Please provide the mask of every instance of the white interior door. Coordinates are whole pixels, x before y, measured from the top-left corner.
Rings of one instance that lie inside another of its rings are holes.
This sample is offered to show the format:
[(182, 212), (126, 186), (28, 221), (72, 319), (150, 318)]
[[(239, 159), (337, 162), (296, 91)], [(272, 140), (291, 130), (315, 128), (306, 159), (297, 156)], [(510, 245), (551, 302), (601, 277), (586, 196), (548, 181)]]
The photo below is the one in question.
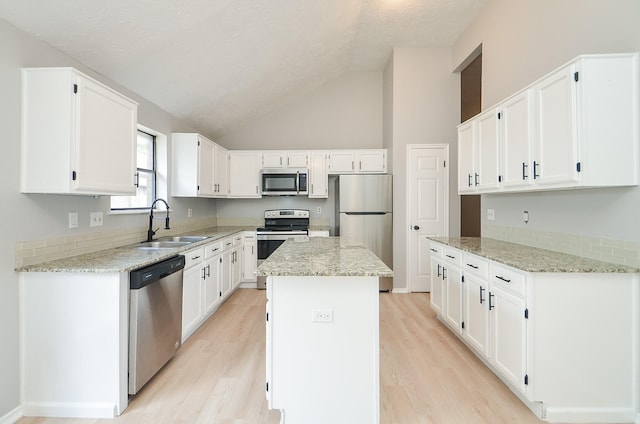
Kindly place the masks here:
[(408, 188), (407, 209), (409, 213), (408, 243), (409, 267), (408, 275), (409, 279), (408, 286), (411, 292), (431, 292), (431, 286), (429, 246), (428, 236), (448, 236), (448, 183), (449, 178), (448, 163), (448, 145), (410, 145), (408, 153), (409, 170), (408, 175)]

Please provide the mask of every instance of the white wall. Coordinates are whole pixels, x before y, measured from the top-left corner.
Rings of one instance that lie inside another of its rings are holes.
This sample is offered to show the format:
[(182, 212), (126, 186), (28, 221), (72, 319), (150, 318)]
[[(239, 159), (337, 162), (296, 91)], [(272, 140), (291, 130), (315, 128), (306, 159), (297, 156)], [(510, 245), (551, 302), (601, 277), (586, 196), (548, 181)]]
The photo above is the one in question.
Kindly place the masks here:
[(253, 120), (247, 125), (230, 132), (216, 141), (228, 149), (330, 149), (353, 148), (382, 148), (382, 72), (362, 72), (346, 74), (333, 80), (316, 90), (282, 107)]
[[(640, 0), (598, 0), (594, 1), (574, 0), (543, 0), (529, 1), (491, 0), (454, 45), (452, 67), (457, 67), (478, 45), (482, 43), (483, 63), (483, 109), (487, 108), (579, 54), (640, 51)], [(575, 234), (637, 242), (640, 241), (637, 209), (640, 204), (640, 187), (565, 191), (542, 193), (483, 196), (483, 225), (487, 225), (485, 208), (495, 208), (496, 218), (491, 225)], [(521, 219), (523, 209), (530, 212), (530, 223), (525, 225)]]
[[(145, 100), (87, 69), (78, 62), (10, 25), (0, 19), (0, 79), (2, 83), (2, 94), (0, 98), (0, 125), (2, 129), (0, 179), (0, 197), (2, 201), (2, 213), (0, 217), (0, 350), (0, 418), (14, 411), (20, 405), (20, 392), (18, 346), (18, 279), (14, 267), (14, 250), (16, 242), (35, 240), (124, 228), (145, 228), (147, 215), (105, 216), (104, 227), (89, 228), (89, 211), (109, 212), (109, 196), (100, 198), (53, 195), (19, 194), (21, 75), (21, 67), (58, 66), (73, 66), (122, 91), (140, 103), (138, 118), (141, 124), (169, 135), (172, 132), (193, 130)], [(197, 199), (191, 200), (173, 198), (168, 200), (174, 210), (173, 217), (177, 219), (186, 218), (186, 207), (193, 208), (195, 217), (215, 216), (215, 201)], [(79, 212), (79, 228), (71, 230), (67, 228), (67, 213), (72, 211)]]
[[(362, 72), (346, 74), (333, 80), (316, 90), (284, 106), (251, 121), (245, 126), (232, 131), (216, 141), (228, 149), (334, 149), (357, 148), (382, 148), (382, 72)], [(329, 181), (329, 199), (311, 199), (299, 197), (292, 197), (233, 200), (218, 200), (217, 211), (219, 222), (233, 223), (235, 218), (241, 220), (245, 218), (259, 223), (263, 221), (263, 210), (274, 208), (298, 208), (311, 210), (311, 224), (334, 225), (334, 178)], [(322, 208), (321, 214), (315, 213), (318, 206)]]
[(406, 202), (407, 196), (406, 172), (407, 168), (407, 144), (450, 144), (450, 150), (450, 233), (452, 237), (460, 234), (459, 221), (460, 212), (459, 198), (455, 189), (456, 175), (457, 135), (456, 126), (459, 122), (460, 112), (460, 89), (459, 74), (452, 73), (450, 66), (451, 60), (451, 50), (447, 48), (395, 48), (392, 56), (384, 71), (384, 92), (392, 94), (392, 99), (385, 99), (385, 111), (390, 110), (392, 114), (391, 122), (385, 115), (385, 125), (390, 125), (391, 129), (384, 128), (385, 143), (392, 145), (394, 184), (394, 289), (406, 288), (408, 263), (412, 256), (407, 250), (408, 227)]

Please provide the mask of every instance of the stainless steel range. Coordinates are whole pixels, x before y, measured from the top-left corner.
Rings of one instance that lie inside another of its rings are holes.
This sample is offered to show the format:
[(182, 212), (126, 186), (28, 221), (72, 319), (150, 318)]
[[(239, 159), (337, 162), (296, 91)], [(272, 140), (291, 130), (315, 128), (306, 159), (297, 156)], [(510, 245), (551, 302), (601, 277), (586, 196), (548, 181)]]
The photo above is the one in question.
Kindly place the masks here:
[[(276, 210), (266, 210), (264, 214), (265, 222), (264, 227), (257, 228), (257, 257), (259, 266), (282, 244), (288, 239), (298, 237), (307, 237), (309, 224), (309, 210), (293, 209), (278, 209)], [(257, 285), (258, 289), (266, 289), (266, 277), (259, 276), (257, 280)]]

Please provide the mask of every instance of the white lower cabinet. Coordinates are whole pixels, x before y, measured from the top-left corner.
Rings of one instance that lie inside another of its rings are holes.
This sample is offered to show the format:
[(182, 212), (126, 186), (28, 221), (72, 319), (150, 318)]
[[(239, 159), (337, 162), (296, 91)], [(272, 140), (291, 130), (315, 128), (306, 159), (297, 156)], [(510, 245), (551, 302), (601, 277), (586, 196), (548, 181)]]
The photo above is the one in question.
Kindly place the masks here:
[(455, 331), (459, 334), (462, 334), (463, 313), (463, 292), (461, 262), (462, 256), (461, 252), (450, 248), (444, 247), (444, 262), (442, 270), (443, 278), (445, 282), (444, 289), (444, 319), (451, 327)]
[(256, 272), (257, 266), (257, 241), (255, 232), (245, 232), (243, 237), (242, 246), (242, 273), (241, 282), (256, 282), (257, 280)]
[[(184, 253), (185, 257), (185, 268), (183, 272), (183, 300), (182, 323), (182, 338), (183, 342), (218, 309), (222, 302), (228, 298), (234, 289), (238, 287), (241, 275), (240, 261), (241, 243), (244, 233), (240, 233), (207, 244)], [(241, 240), (234, 248), (234, 239)]]
[(431, 275), (431, 283), (430, 304), (433, 310), (440, 316), (444, 315), (444, 279), (442, 271), (443, 265), (443, 247), (440, 243), (431, 242), (430, 249), (430, 261), (431, 265), (430, 269)]
[(185, 259), (185, 267), (183, 271), (183, 295), (182, 318), (182, 341), (184, 342), (199, 325), (203, 319), (203, 303), (202, 299), (204, 275), (203, 263), (204, 259), (204, 248), (200, 247), (184, 253)]
[(635, 371), (640, 360), (640, 335), (636, 318), (640, 313), (640, 277), (638, 273), (616, 272), (527, 272), (436, 242), (431, 242), (430, 255), (432, 278), (431, 306), (441, 320), (540, 418), (550, 422), (595, 423), (634, 422), (640, 412), (634, 398), (640, 383), (640, 377)]
[(464, 318), (463, 325), (464, 330), (463, 335), (464, 339), (480, 353), (488, 358), (490, 354), (489, 347), (489, 297), (488, 270), (489, 266), (487, 261), (474, 255), (464, 254), (463, 267), (464, 278), (463, 289)]

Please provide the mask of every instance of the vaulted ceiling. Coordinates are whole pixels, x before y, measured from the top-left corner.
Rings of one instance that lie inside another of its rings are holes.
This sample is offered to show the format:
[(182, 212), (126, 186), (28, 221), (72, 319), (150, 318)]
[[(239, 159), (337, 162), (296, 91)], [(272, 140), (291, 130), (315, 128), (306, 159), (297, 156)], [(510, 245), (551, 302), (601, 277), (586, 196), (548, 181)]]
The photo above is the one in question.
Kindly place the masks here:
[(450, 47), (487, 0), (54, 0), (0, 0), (0, 17), (73, 57), (91, 68), (144, 97), (175, 116), (183, 119), (213, 136), (218, 136), (249, 119), (285, 103), (344, 73), (383, 70), (394, 47)]

